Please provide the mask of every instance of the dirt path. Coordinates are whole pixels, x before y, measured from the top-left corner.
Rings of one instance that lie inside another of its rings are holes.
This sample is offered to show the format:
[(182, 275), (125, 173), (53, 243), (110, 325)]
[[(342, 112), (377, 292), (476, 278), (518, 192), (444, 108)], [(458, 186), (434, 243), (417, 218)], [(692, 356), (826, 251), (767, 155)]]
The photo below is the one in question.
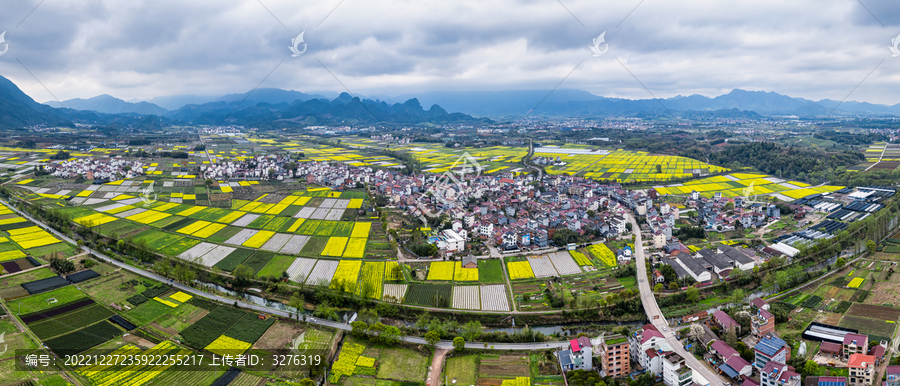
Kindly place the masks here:
[(449, 351), (448, 349), (436, 349), (434, 354), (430, 372), (427, 383), (428, 386), (436, 386), (440, 384), (440, 376), (441, 376), (444, 359)]

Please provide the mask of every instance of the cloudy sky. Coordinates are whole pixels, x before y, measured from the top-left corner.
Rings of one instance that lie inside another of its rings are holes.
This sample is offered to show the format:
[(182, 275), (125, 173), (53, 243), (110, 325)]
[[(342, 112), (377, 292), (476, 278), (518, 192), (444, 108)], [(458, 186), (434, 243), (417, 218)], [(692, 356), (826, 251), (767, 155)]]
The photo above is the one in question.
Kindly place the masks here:
[[(697, 94), (716, 96), (735, 88), (770, 91), (812, 99), (843, 99), (856, 87), (848, 99), (887, 104), (900, 103), (900, 57), (891, 57), (891, 39), (900, 34), (900, 2), (892, 0), (741, 0), (719, 1), (473, 0), (435, 1), (391, 0), (45, 0), (7, 1), (0, 16), (0, 33), (4, 30), (9, 49), (0, 59), (0, 74), (12, 80), (37, 101), (91, 97), (105, 93), (127, 100), (184, 94), (209, 95), (245, 92), (257, 86), (309, 91), (346, 91), (368, 95), (396, 95), (426, 91), (538, 89), (575, 88), (610, 97), (642, 98)], [(301, 57), (291, 57), (290, 40), (303, 31), (307, 50)], [(591, 41), (604, 31), (608, 50), (601, 57), (592, 57)]]

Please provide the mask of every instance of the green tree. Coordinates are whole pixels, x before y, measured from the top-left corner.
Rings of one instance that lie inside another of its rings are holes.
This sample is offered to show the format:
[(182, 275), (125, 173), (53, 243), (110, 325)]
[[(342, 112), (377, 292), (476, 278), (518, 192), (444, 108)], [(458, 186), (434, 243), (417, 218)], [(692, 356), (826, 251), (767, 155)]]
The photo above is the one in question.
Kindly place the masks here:
[(300, 314), (304, 311), (305, 307), (305, 298), (300, 292), (296, 292), (290, 297), (288, 305), (294, 308), (298, 311), (295, 314), (298, 322), (300, 318)]
[(357, 338), (361, 338), (365, 336), (369, 328), (368, 324), (362, 321), (355, 321), (351, 323), (351, 332), (352, 335)]
[(464, 350), (466, 341), (463, 337), (455, 337), (453, 340), (453, 346), (455, 351), (460, 352)]
[(435, 331), (429, 331), (424, 335), (424, 339), (425, 339), (427, 343), (433, 346), (439, 341), (440, 341), (441, 335), (439, 332)]
[(51, 268), (61, 275), (65, 275), (75, 270), (75, 264), (71, 261), (67, 259), (60, 258), (56, 258), (51, 260), (50, 265)]
[(483, 331), (483, 327), (479, 320), (473, 320), (463, 325), (462, 330), (462, 336), (468, 341), (475, 341), (479, 339)]
[(686, 290), (685, 295), (687, 300), (693, 303), (697, 303), (700, 299), (699, 289), (695, 288), (697, 287), (692, 287), (694, 286), (690, 287)]
[(298, 385), (301, 386), (316, 386), (316, 382), (312, 380), (309, 378), (305, 378), (298, 382)]
[(866, 249), (868, 254), (870, 254), (874, 252), (877, 246), (877, 244), (872, 240), (870, 239), (866, 241)]
[(244, 287), (250, 284), (251, 280), (255, 276), (255, 271), (249, 265), (241, 264), (236, 267), (232, 273), (235, 279), (234, 284), (239, 287)]
[(846, 262), (844, 258), (838, 258), (835, 264), (836, 268), (840, 269), (841, 268), (846, 264)]
[(658, 293), (662, 291), (664, 288), (663, 284), (661, 283), (657, 283), (654, 287), (653, 291)]
[(676, 282), (671, 282), (669, 285), (669, 289), (672, 290), (678, 290), (679, 288)]
[(380, 338), (381, 342), (389, 345), (396, 344), (399, 340), (402, 332), (398, 327), (392, 326), (386, 326), (383, 332), (381, 333)]
[(730, 302), (735, 305), (742, 304), (746, 300), (745, 291), (739, 288), (732, 291), (730, 298)]
[(808, 360), (805, 364), (803, 368), (807, 376), (808, 375), (816, 375), (818, 372), (819, 368), (818, 364), (814, 361)]

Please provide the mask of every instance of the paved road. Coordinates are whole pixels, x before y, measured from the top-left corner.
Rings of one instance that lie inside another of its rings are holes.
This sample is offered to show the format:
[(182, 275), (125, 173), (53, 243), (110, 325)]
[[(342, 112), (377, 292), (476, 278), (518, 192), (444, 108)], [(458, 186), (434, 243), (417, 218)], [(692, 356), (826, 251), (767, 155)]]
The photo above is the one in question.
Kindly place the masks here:
[[(109, 257), (98, 251), (85, 247), (92, 255), (108, 263), (136, 274), (166, 283), (180, 290), (197, 296), (227, 304), (233, 304), (236, 300), (203, 291), (177, 282), (173, 282), (168, 279), (151, 272), (132, 266)], [(568, 340), (559, 342), (525, 343), (518, 344), (487, 343), (488, 348), (493, 347), (494, 350), (539, 350), (563, 347), (569, 345)], [(0, 202), (15, 211), (20, 215), (52, 233), (58, 237), (72, 244), (77, 242), (62, 233), (25, 213), (0, 198)], [(280, 316), (289, 319), (291, 315), (287, 312), (262, 306), (252, 303), (237, 301), (239, 307), (256, 311)], [(307, 317), (306, 321), (312, 324), (348, 331), (352, 330), (351, 325), (312, 317)], [(408, 343), (421, 344), (428, 344), (422, 337), (416, 337), (404, 336), (400, 339)], [(466, 348), (477, 349), (485, 349), (485, 342), (466, 342)], [(443, 349), (453, 349), (452, 341), (440, 341), (436, 346)]]
[[(685, 359), (687, 365), (693, 369), (695, 373), (706, 379), (707, 383), (713, 386), (724, 386), (725, 381), (692, 354), (686, 351), (681, 342), (677, 340), (674, 334), (674, 330), (668, 328), (668, 323), (659, 308), (648, 281), (647, 276), (645, 258), (642, 243), (642, 239), (640, 228), (632, 216), (629, 216), (629, 220), (632, 225), (632, 229), (635, 236), (635, 261), (637, 270), (638, 286), (640, 291), (641, 301), (647, 315), (652, 324), (663, 333), (665, 339), (674, 350)], [(663, 331), (664, 327), (667, 331)]]

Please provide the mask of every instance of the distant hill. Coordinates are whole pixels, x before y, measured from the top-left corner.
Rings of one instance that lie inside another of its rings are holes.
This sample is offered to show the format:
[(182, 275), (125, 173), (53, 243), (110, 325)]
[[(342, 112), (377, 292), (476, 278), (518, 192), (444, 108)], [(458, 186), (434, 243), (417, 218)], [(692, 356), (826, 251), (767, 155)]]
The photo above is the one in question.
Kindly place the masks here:
[[(417, 124), (423, 123), (440, 124), (462, 122), (490, 122), (460, 113), (449, 113), (440, 106), (434, 105), (425, 111), (415, 98), (402, 103), (389, 104), (379, 101), (365, 100), (343, 93), (333, 100), (319, 99), (297, 100), (289, 104), (285, 102), (252, 104), (246, 101), (219, 101), (196, 105), (188, 105), (166, 114), (167, 118), (194, 124), (238, 124), (275, 127), (288, 127), (300, 124), (313, 125), (340, 124), (372, 124), (376, 123)], [(255, 93), (250, 98), (256, 99)]]
[(33, 99), (23, 92), (12, 82), (4, 77), (0, 76), (0, 127), (5, 129), (36, 125), (44, 123), (51, 124), (72, 126), (72, 123), (61, 117), (60, 112), (54, 108), (37, 103)]
[[(671, 112), (694, 112), (687, 115), (698, 117), (698, 113), (705, 112), (705, 116), (735, 117), (734, 109), (751, 112), (762, 116), (791, 115), (810, 117), (832, 114), (887, 115), (900, 115), (900, 103), (890, 106), (856, 102), (845, 102), (839, 105), (839, 101), (828, 100), (814, 101), (802, 98), (796, 98), (772, 92), (737, 90), (713, 98), (700, 95), (678, 96), (661, 100), (610, 98), (594, 95), (582, 90), (560, 89), (552, 92), (545, 90), (471, 91), (438, 91), (421, 93), (415, 96), (425, 104), (437, 104), (452, 111), (459, 111), (477, 116), (500, 117), (512, 117), (529, 115), (563, 117), (579, 116), (584, 117), (667, 115)], [(832, 113), (835, 106), (839, 107)]]
[(229, 94), (216, 99), (217, 101), (231, 102), (245, 100), (260, 103), (276, 104), (281, 103), (292, 103), (296, 101), (304, 101), (312, 99), (325, 99), (325, 97), (317, 94), (315, 95), (306, 94), (298, 91), (286, 90), (271, 88), (261, 88), (249, 92), (237, 94)]
[(164, 115), (168, 110), (152, 103), (146, 102), (131, 103), (106, 94), (87, 99), (72, 99), (61, 102), (51, 101), (43, 103), (49, 106), (59, 108), (68, 108), (78, 110), (94, 111), (109, 114), (117, 114), (130, 113), (148, 115)]

